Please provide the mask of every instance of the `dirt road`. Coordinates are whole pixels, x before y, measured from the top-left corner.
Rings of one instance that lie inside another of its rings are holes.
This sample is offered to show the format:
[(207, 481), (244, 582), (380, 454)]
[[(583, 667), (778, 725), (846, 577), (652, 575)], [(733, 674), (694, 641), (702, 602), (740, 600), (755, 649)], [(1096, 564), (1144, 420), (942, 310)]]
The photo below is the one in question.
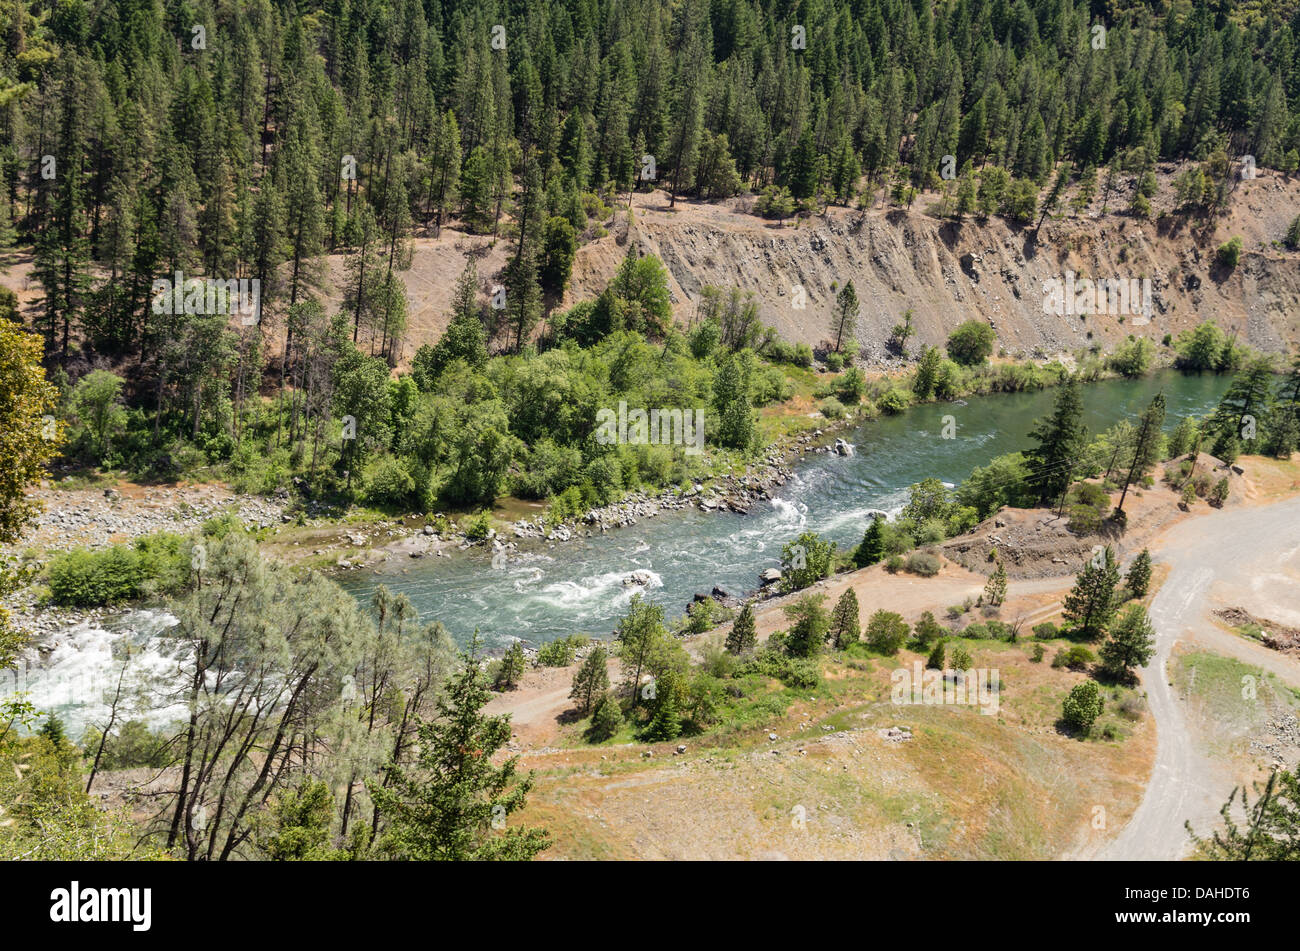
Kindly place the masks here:
[(1155, 547), (1157, 560), (1168, 563), (1172, 570), (1151, 604), (1150, 615), (1157, 633), (1157, 652), (1142, 674), (1158, 733), (1156, 760), (1146, 793), (1132, 820), (1098, 857), (1117, 860), (1167, 860), (1185, 857), (1191, 845), (1184, 824), (1185, 820), (1201, 833), (1214, 824), (1231, 788), (1224, 788), (1193, 739), (1187, 723), (1185, 702), (1170, 684), (1168, 664), (1175, 642), (1189, 639), (1274, 673), (1291, 684), (1300, 684), (1300, 664), (1269, 649), (1221, 631), (1209, 619), (1211, 608), (1226, 602), (1283, 622), (1300, 614), (1300, 498), (1269, 505), (1231, 510), (1178, 524)]

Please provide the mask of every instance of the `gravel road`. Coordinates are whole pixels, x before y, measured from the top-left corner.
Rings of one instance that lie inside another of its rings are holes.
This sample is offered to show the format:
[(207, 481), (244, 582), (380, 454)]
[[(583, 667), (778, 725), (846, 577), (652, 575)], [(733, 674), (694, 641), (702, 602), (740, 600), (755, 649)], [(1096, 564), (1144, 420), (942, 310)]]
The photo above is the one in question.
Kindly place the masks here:
[(1098, 857), (1116, 860), (1170, 860), (1185, 857), (1192, 846), (1183, 823), (1189, 819), (1199, 833), (1214, 825), (1231, 789), (1223, 787), (1198, 747), (1187, 723), (1185, 702), (1170, 684), (1167, 666), (1175, 642), (1191, 637), (1213, 649), (1273, 672), (1292, 684), (1300, 684), (1300, 664), (1265, 647), (1223, 632), (1210, 621), (1211, 602), (1217, 597), (1261, 615), (1282, 620), (1300, 610), (1300, 502), (1300, 497), (1268, 506), (1232, 509), (1180, 523), (1165, 536), (1156, 553), (1157, 560), (1170, 564), (1172, 570), (1152, 602), (1150, 613), (1157, 635), (1157, 652), (1142, 675), (1157, 728), (1157, 752), (1152, 776), (1140, 806), (1130, 822)]

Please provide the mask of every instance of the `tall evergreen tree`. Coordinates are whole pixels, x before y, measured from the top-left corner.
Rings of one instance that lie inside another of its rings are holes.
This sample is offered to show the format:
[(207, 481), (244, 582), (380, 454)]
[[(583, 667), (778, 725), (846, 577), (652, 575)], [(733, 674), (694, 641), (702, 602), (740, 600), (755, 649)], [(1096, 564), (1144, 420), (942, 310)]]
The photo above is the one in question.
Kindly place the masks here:
[(1025, 453), (1028, 476), (1027, 485), (1041, 505), (1050, 505), (1060, 498), (1070, 484), (1072, 474), (1085, 444), (1086, 429), (1082, 421), (1082, 405), (1077, 381), (1071, 380), (1060, 386), (1052, 414), (1038, 421), (1030, 434), (1039, 444)]
[(1105, 546), (1099, 557), (1090, 558), (1076, 578), (1076, 582), (1064, 601), (1063, 616), (1072, 623), (1073, 629), (1080, 638), (1094, 640), (1105, 634), (1118, 607), (1116, 592), (1120, 577), (1119, 567), (1111, 546)]
[(495, 764), (492, 755), (511, 739), (510, 716), (485, 716), (482, 711), (491, 697), (476, 655), (477, 637), (463, 657), (463, 670), (452, 676), (437, 704), (437, 718), (418, 723), (419, 753), (413, 766), (396, 768), (388, 788), (372, 786), (371, 794), (388, 824), (379, 848), (397, 857), (417, 861), (529, 860), (549, 846), (549, 835), (542, 829), (520, 826), (501, 828), (501, 820), (522, 808), (533, 785), (531, 776), (519, 777), (517, 755)]

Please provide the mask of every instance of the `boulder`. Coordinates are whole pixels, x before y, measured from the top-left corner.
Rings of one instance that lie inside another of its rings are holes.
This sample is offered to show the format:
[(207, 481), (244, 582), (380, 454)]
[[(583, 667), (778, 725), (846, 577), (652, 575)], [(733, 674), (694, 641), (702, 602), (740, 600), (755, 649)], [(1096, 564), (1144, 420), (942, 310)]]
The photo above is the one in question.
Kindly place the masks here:
[(782, 576), (780, 570), (776, 568), (768, 568), (761, 572), (760, 578), (764, 586), (779, 582)]

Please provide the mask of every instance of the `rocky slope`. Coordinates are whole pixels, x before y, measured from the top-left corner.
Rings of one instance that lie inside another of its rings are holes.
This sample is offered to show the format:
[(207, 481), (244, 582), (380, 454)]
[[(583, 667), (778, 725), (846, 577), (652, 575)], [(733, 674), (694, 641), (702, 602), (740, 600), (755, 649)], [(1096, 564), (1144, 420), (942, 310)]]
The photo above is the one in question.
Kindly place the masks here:
[[(1239, 182), (1217, 227), (1195, 229), (1181, 216), (1168, 215), (1149, 221), (1100, 212), (1100, 198), (1082, 216), (1049, 218), (1040, 231), (1012, 226), (1000, 218), (957, 222), (925, 213), (935, 196), (919, 198), (911, 211), (833, 209), (800, 225), (779, 225), (745, 213), (753, 199), (736, 199), (723, 206), (679, 202), (671, 212), (665, 195), (637, 196), (633, 226), (582, 248), (566, 303), (596, 293), (614, 273), (630, 239), (642, 253), (657, 253), (671, 272), (678, 318), (689, 322), (702, 285), (738, 286), (754, 294), (763, 320), (775, 326), (784, 338), (816, 345), (828, 337), (829, 316), (835, 291), (852, 279), (863, 307), (857, 335), (865, 358), (879, 363), (890, 359), (885, 344), (893, 325), (910, 309), (916, 333), (908, 348), (943, 343), (953, 327), (967, 319), (987, 320), (996, 329), (1000, 348), (1023, 354), (1052, 354), (1097, 344), (1107, 348), (1133, 332), (1159, 342), (1209, 317), (1256, 348), (1276, 352), (1300, 342), (1300, 254), (1284, 249), (1280, 240), (1300, 208), (1300, 182), (1263, 170), (1255, 180)], [(1136, 326), (1133, 317), (1044, 313), (1044, 282), (1065, 278), (1067, 269), (1080, 277), (1151, 281), (1152, 313), (1149, 324)], [(1243, 237), (1241, 263), (1229, 274), (1215, 264), (1215, 249), (1234, 234)], [(1171, 211), (1173, 166), (1163, 168), (1155, 215)], [(807, 291), (806, 308), (793, 307), (792, 289), (799, 284)], [(1109, 200), (1112, 210), (1127, 205), (1126, 187)]]

